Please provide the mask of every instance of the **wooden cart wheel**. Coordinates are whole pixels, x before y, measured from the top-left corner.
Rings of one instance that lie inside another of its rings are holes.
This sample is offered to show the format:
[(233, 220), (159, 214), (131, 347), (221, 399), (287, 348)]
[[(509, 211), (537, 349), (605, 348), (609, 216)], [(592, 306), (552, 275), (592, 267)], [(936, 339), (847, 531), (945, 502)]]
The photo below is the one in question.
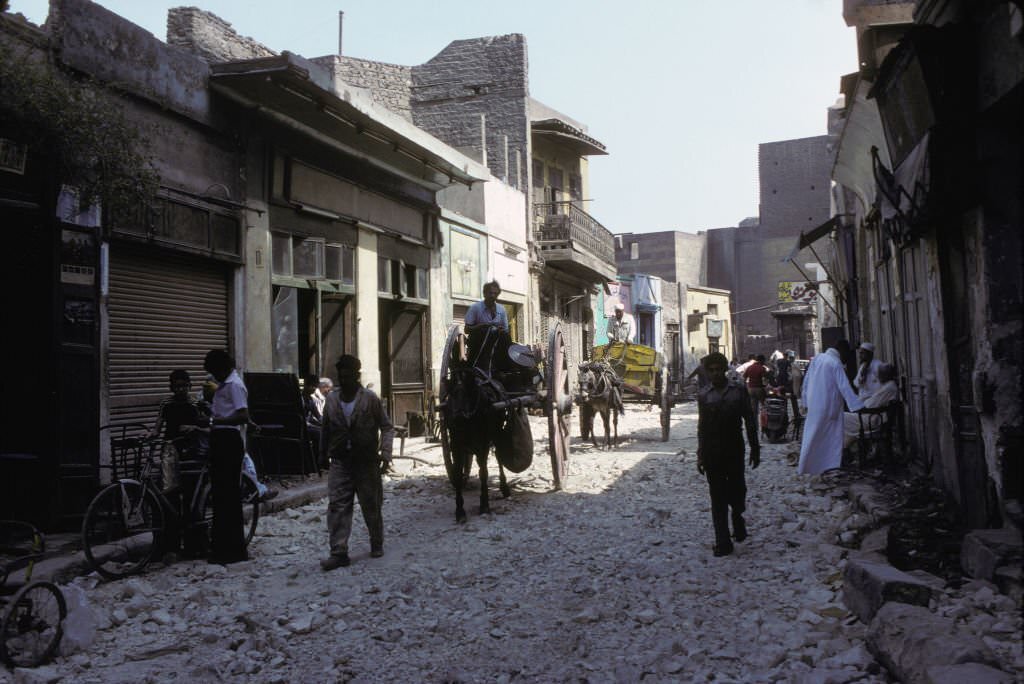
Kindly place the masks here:
[(661, 424), (662, 430), (661, 437), (661, 441), (666, 442), (669, 440), (671, 409), (671, 388), (669, 384), (669, 377), (667, 368), (661, 369)]
[(555, 489), (561, 489), (567, 484), (570, 433), (568, 417), (572, 408), (572, 397), (569, 383), (568, 360), (566, 353), (564, 338), (557, 322), (550, 333), (545, 364), (545, 381), (546, 393), (544, 409), (548, 418), (549, 438), (549, 450)]
[(464, 474), (457, 472), (452, 452), (451, 439), (449, 432), (449, 409), (447, 405), (449, 397), (450, 368), (453, 362), (458, 361), (461, 355), (461, 346), (460, 342), (461, 332), (458, 324), (453, 324), (449, 329), (441, 360), (440, 377), (438, 393), (438, 418), (439, 430), (445, 468), (449, 480), (454, 488), (458, 486), (464, 481)]

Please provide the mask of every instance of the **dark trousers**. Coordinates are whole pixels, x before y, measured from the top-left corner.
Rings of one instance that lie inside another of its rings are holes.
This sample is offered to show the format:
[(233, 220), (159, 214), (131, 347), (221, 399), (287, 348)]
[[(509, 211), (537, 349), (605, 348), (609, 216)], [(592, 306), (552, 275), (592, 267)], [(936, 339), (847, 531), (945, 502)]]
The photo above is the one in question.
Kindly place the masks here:
[(710, 493), (712, 517), (715, 534), (715, 544), (721, 546), (730, 546), (730, 538), (729, 520), (730, 508), (733, 517), (741, 515), (745, 510), (746, 489), (744, 467), (744, 454), (742, 450), (738, 455), (731, 455), (724, 457), (720, 454), (715, 454), (715, 461), (707, 463), (706, 470)]
[(213, 514), (210, 557), (212, 561), (228, 563), (247, 559), (243, 526), (244, 525), (240, 486), (240, 473), (244, 447), (240, 432), (232, 429), (214, 429), (211, 433), (211, 451), (210, 476), (213, 501)]
[(368, 532), (372, 549), (381, 549), (383, 545), (383, 520), (382, 516), (383, 488), (379, 465), (376, 461), (342, 460), (332, 459), (328, 475), (328, 488), (329, 500), (327, 520), (328, 524), (330, 551), (332, 555), (347, 554), (354, 512), (353, 499), (357, 498)]

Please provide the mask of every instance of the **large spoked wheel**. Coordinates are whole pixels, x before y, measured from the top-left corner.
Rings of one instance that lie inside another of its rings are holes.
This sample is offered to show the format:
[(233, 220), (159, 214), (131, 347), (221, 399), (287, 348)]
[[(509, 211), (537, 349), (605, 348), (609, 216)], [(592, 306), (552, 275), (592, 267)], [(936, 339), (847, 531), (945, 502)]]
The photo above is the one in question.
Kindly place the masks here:
[(671, 388), (669, 384), (669, 377), (667, 368), (663, 368), (661, 372), (661, 407), (661, 441), (665, 442), (669, 441), (671, 412)]
[(164, 531), (164, 512), (155, 494), (135, 481), (121, 481), (110, 484), (95, 497), (86, 511), (82, 530), (84, 554), (93, 569), (106, 579), (119, 579), (141, 571), (158, 553), (161, 535)]
[(438, 396), (439, 403), (438, 414), (439, 431), (445, 468), (449, 481), (453, 487), (458, 487), (464, 483), (466, 475), (457, 468), (453, 457), (450, 429), (450, 410), (447, 404), (449, 399), (451, 365), (460, 358), (460, 340), (461, 334), (458, 324), (453, 324), (449, 329), (442, 355)]
[[(246, 548), (254, 537), (260, 514), (258, 487), (251, 477), (242, 472), (240, 477), (241, 497), (243, 512), (243, 531)], [(213, 510), (213, 503), (212, 488), (207, 484), (200, 496), (201, 523), (207, 537), (207, 548), (212, 548)]]
[(546, 393), (544, 409), (548, 418), (549, 438), (549, 445), (554, 485), (556, 489), (561, 489), (567, 484), (570, 429), (568, 416), (571, 412), (572, 404), (567, 358), (564, 339), (559, 324), (556, 323), (550, 333), (545, 364), (545, 381)]
[(67, 615), (65, 599), (59, 588), (50, 582), (37, 581), (24, 586), (11, 598), (4, 611), (0, 628), (2, 639), (0, 643), (0, 660), (11, 667), (35, 667), (48, 661), (54, 654), (62, 637), (63, 622)]

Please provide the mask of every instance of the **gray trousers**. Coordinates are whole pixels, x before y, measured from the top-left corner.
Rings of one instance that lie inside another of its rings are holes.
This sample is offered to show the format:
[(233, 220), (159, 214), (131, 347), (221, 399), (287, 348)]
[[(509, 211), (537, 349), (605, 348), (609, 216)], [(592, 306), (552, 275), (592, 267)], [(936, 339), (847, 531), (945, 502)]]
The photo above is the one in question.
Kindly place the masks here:
[(361, 511), (368, 530), (372, 549), (383, 549), (383, 525), (382, 510), (383, 496), (382, 479), (379, 466), (375, 460), (367, 462), (355, 462), (332, 460), (328, 475), (328, 487), (329, 501), (327, 519), (331, 555), (339, 555), (348, 553), (348, 542), (352, 527), (354, 498), (358, 498)]

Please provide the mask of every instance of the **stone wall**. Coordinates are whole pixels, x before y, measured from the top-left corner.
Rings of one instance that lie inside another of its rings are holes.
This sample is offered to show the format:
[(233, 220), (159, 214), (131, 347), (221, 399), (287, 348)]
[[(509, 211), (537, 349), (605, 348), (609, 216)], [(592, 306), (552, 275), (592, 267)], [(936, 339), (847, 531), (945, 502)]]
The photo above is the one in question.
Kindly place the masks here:
[(411, 102), (412, 67), (398, 65), (344, 56), (329, 55), (324, 57), (315, 58), (311, 61), (324, 67), (334, 75), (335, 80), (368, 90), (374, 103), (398, 114), (409, 121), (413, 121)]
[(195, 7), (179, 7), (168, 10), (167, 29), (167, 44), (183, 48), (210, 63), (215, 63), (272, 56), (277, 53), (251, 38), (239, 35), (232, 27), (230, 23), (211, 13)]
[(484, 152), (485, 162), (496, 177), (519, 189), (527, 189), (530, 161), (527, 56), (526, 37), (518, 34), (454, 41), (427, 63), (412, 68), (412, 93), (411, 104), (414, 123), (436, 137), (468, 154)]

